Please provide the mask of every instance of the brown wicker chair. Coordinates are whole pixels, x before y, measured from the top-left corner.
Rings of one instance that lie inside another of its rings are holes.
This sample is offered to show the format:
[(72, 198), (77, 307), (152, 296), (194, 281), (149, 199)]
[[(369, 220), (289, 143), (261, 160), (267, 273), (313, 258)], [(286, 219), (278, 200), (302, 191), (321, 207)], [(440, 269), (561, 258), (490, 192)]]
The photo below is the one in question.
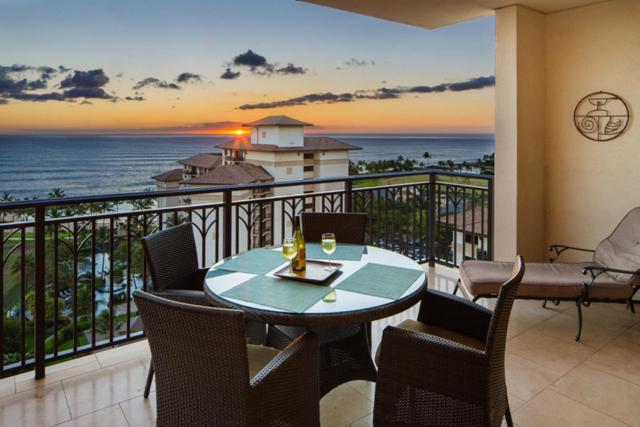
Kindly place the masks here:
[[(202, 295), (204, 280), (208, 269), (199, 267), (196, 245), (194, 240), (192, 223), (186, 223), (163, 230), (147, 236), (141, 239), (146, 260), (149, 267), (153, 292), (173, 291), (171, 293), (175, 298), (182, 294), (184, 298), (194, 297), (198, 298)], [(266, 326), (261, 323), (250, 321), (247, 325), (248, 338), (251, 343), (264, 343), (266, 336)], [(152, 362), (149, 369), (144, 394), (145, 399), (149, 395), (154, 373), (154, 367)]]
[(368, 215), (365, 213), (329, 213), (305, 212), (301, 214), (302, 230), (306, 242), (320, 242), (323, 233), (331, 232), (335, 234), (337, 243), (366, 244), (366, 231), (368, 223)]
[[(304, 334), (281, 352), (272, 348), (248, 344), (245, 340), (243, 315), (241, 311), (210, 307), (203, 296), (199, 305), (174, 301), (137, 290), (133, 297), (144, 321), (157, 375), (157, 426), (248, 426), (267, 425), (290, 426), (319, 426), (318, 363), (318, 338), (312, 334)], [(176, 325), (190, 325), (185, 329), (176, 327)], [(194, 297), (190, 302), (197, 302)]]
[(466, 300), (430, 289), (421, 304), (418, 321), (405, 321), (396, 327), (387, 327), (384, 332), (380, 350), (374, 412), (374, 426), (401, 425), (476, 426), (500, 426), (505, 416), (508, 426), (513, 425), (509, 408), (505, 378), (504, 358), (507, 328), (511, 310), (518, 287), (524, 273), (524, 264), (522, 258), (518, 257), (511, 278), (502, 285), (493, 312)]
[[(375, 367), (370, 359), (370, 324), (355, 324), (350, 326), (331, 327), (313, 330), (319, 335), (321, 352), (320, 357), (320, 390), (322, 396), (337, 386), (348, 381), (361, 379), (375, 381)], [(364, 213), (327, 213), (305, 212), (301, 214), (302, 230), (306, 242), (320, 242), (322, 233), (333, 232), (338, 243), (358, 244), (362, 245), (366, 244), (366, 233), (368, 222), (368, 215)], [(285, 346), (298, 336), (305, 332), (305, 328), (276, 325), (268, 328), (267, 344), (280, 348)]]

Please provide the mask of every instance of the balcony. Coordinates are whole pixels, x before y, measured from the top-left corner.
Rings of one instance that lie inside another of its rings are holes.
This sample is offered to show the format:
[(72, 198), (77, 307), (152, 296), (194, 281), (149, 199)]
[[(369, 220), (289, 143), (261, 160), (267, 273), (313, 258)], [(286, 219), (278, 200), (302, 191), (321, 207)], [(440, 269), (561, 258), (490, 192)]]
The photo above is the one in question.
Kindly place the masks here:
[[(516, 301), (509, 328), (506, 360), (507, 380), (515, 423), (521, 426), (536, 425), (635, 425), (640, 417), (637, 402), (640, 397), (640, 320), (620, 305), (592, 304), (586, 317), (587, 327), (582, 342), (576, 344), (571, 337), (575, 324), (573, 304), (565, 303), (544, 310), (537, 301)], [(48, 367), (46, 378), (36, 381), (31, 372), (0, 379), (0, 425), (88, 425), (135, 426), (154, 425), (155, 392), (146, 401), (142, 396), (150, 356), (146, 339), (102, 351)], [(321, 400), (321, 421), (323, 426), (371, 426), (374, 391), (374, 384), (362, 381), (357, 381), (340, 386)], [(451, 291), (457, 279), (456, 269), (439, 266), (428, 268), (430, 287)], [(374, 323), (372, 329), (373, 349), (377, 348), (383, 327), (396, 324), (408, 317), (416, 318), (416, 307), (406, 312)]]
[[(154, 424), (154, 395), (147, 401), (142, 396), (150, 355), (130, 293), (151, 286), (140, 246), (140, 238), (157, 230), (188, 221), (195, 223), (200, 263), (206, 267), (223, 258), (252, 248), (278, 244), (290, 231), (290, 219), (303, 210), (330, 212), (367, 212), (370, 218), (368, 234), (373, 245), (400, 252), (423, 264), (428, 274), (430, 287), (451, 292), (458, 277), (457, 267), (463, 259), (491, 259), (493, 251), (493, 177), (432, 170), (304, 181), (304, 185), (339, 184), (340, 190), (298, 194), (302, 181), (182, 190), (23, 202), (2, 205), (3, 213), (14, 222), (0, 224), (0, 258), (5, 263), (0, 276), (5, 313), (3, 317), (2, 376), (0, 383), (0, 419), (4, 425), (17, 420), (24, 425), (52, 425), (70, 421), (78, 424), (141, 425)], [(575, 312), (571, 301), (544, 308), (536, 301), (517, 301), (510, 321), (507, 349), (507, 378), (514, 420), (519, 425), (579, 424), (596, 421), (597, 426), (635, 424), (640, 417), (635, 401), (640, 397), (640, 320), (621, 305), (594, 303), (585, 315), (585, 331), (581, 342), (574, 342)], [(371, 425), (374, 393), (374, 384), (358, 380), (336, 388), (321, 400), (322, 423), (328, 426)], [(215, 194), (215, 203), (157, 208), (147, 201), (170, 197), (182, 200), (194, 195)], [(417, 315), (417, 307), (372, 324), (372, 350), (377, 348), (384, 328)], [(259, 198), (239, 198), (237, 194), (261, 194)], [(491, 307), (493, 300), (480, 300), (481, 304)], [(116, 212), (114, 203), (123, 203)]]

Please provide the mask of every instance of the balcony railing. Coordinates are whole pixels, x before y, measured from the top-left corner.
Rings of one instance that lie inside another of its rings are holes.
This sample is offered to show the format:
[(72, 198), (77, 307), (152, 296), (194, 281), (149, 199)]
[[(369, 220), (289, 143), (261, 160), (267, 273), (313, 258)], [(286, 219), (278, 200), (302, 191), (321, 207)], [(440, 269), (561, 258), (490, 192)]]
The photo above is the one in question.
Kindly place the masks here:
[[(44, 376), (46, 363), (140, 338), (143, 334), (131, 294), (135, 289), (148, 289), (151, 285), (140, 242), (145, 235), (188, 221), (194, 224), (201, 266), (208, 266), (221, 259), (257, 247), (279, 244), (290, 231), (292, 219), (302, 211), (341, 212), (367, 212), (370, 218), (368, 233), (371, 244), (403, 253), (417, 261), (456, 266), (464, 259), (492, 259), (493, 180), (491, 176), (428, 170), (422, 171), (245, 185), (26, 201), (0, 204), (0, 219), (13, 221), (0, 223), (0, 306), (3, 310), (0, 320), (0, 377), (35, 368), (36, 379)], [(155, 207), (149, 200), (191, 200), (189, 206)], [(303, 187), (331, 189), (303, 194)], [(244, 198), (248, 194), (267, 195), (260, 198)], [(120, 203), (122, 211), (113, 211)]]

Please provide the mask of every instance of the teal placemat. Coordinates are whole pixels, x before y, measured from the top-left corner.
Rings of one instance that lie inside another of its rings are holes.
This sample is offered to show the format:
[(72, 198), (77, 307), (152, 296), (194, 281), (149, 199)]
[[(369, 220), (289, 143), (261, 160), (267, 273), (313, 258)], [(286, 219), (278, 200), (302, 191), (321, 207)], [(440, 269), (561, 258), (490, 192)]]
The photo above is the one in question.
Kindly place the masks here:
[(225, 262), (216, 268), (222, 270), (247, 273), (263, 275), (271, 271), (277, 267), (287, 262), (283, 257), (281, 252), (268, 249), (254, 249)]
[(365, 252), (366, 246), (349, 244), (342, 244), (338, 243), (335, 252), (329, 256), (323, 252), (319, 243), (308, 243), (306, 246), (306, 257), (310, 259), (335, 260), (356, 261), (360, 261), (364, 252)]
[(348, 277), (336, 286), (336, 289), (345, 290), (370, 295), (391, 299), (398, 299), (424, 272), (420, 270), (410, 269), (378, 264), (372, 263), (368, 263)]
[(294, 281), (267, 276), (257, 276), (248, 280), (221, 294), (223, 297), (231, 298), (298, 313), (303, 313), (312, 306), (333, 290), (331, 287), (314, 285), (302, 282)]

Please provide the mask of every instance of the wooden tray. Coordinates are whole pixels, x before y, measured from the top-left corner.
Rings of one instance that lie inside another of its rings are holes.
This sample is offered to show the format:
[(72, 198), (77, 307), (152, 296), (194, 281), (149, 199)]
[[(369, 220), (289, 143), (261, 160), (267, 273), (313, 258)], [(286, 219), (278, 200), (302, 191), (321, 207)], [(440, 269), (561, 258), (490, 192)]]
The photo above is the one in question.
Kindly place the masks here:
[[(306, 270), (299, 272), (293, 271), (293, 273), (289, 273), (289, 264), (274, 273), (275, 276), (291, 280), (297, 280), (317, 284), (322, 284), (339, 271), (342, 266), (340, 263), (306, 259)], [(332, 269), (330, 272), (324, 268), (331, 265)]]

